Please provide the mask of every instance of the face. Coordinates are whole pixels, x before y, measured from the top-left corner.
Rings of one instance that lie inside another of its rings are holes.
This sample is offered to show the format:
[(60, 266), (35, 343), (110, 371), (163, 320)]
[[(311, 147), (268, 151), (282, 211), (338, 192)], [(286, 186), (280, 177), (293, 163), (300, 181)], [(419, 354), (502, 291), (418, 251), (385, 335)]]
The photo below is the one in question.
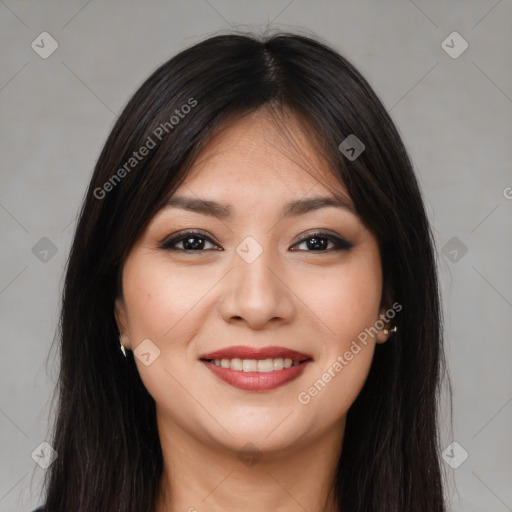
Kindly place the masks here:
[(344, 190), (291, 118), (286, 127), (300, 147), (300, 156), (263, 111), (250, 115), (220, 131), (199, 156), (186, 180), (173, 195), (168, 205), (155, 215), (125, 260), (122, 278), (123, 292), (116, 302), (116, 317), (127, 349), (134, 350), (136, 365), (145, 386), (156, 402), (159, 425), (188, 434), (208, 444), (237, 450), (248, 442), (270, 452), (307, 443), (335, 429), (342, 430), (346, 413), (360, 391), (367, 376), (376, 343), (386, 341), (381, 319), (382, 276), (378, 242), (354, 212), (347, 194), (342, 202), (333, 192)]

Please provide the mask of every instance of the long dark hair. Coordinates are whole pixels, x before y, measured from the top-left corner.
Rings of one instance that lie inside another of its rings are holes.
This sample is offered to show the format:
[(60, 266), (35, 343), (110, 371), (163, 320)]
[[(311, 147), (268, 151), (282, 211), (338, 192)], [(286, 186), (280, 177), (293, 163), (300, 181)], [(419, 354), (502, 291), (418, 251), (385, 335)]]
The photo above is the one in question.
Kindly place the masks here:
[[(67, 267), (60, 325), (60, 372), (56, 394), (58, 403), (51, 445), (59, 454), (45, 478), (47, 512), (153, 512), (163, 461), (156, 425), (155, 403), (141, 381), (131, 351), (126, 360), (119, 349), (114, 309), (123, 262), (140, 233), (186, 176), (192, 161), (221, 123), (263, 108), (298, 116), (312, 132), (335, 175), (346, 188), (361, 219), (377, 237), (382, 257), (384, 296), (404, 307), (394, 321), (399, 330), (385, 343), (376, 346), (370, 373), (360, 394), (348, 412), (342, 452), (334, 484), (340, 510), (384, 512), (440, 512), (445, 510), (438, 441), (438, 402), (444, 366), (440, 304), (433, 239), (411, 162), (390, 116), (365, 79), (347, 60), (321, 42), (291, 33), (267, 37), (235, 34), (212, 37), (182, 52), (156, 70), (137, 91), (119, 117), (99, 157), (81, 211)], [(352, 161), (337, 146), (352, 133), (366, 146), (362, 154)]]

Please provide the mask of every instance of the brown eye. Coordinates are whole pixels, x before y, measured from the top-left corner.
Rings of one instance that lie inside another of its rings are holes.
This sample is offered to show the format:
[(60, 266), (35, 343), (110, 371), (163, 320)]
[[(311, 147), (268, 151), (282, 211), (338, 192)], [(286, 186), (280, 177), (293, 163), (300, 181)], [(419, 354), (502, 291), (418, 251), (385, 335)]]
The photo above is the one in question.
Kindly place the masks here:
[(329, 252), (341, 250), (347, 250), (353, 247), (353, 245), (347, 241), (339, 237), (321, 232), (316, 233), (310, 233), (302, 237), (294, 247), (297, 247), (301, 245), (305, 245), (306, 249), (296, 249), (292, 248), (291, 250), (299, 250), (309, 252)]
[[(208, 237), (202, 233), (197, 231), (190, 230), (165, 241), (161, 244), (161, 248), (166, 250), (186, 252), (201, 252), (209, 250), (223, 250)], [(212, 247), (207, 247), (209, 243)], [(182, 247), (179, 247), (180, 243)]]

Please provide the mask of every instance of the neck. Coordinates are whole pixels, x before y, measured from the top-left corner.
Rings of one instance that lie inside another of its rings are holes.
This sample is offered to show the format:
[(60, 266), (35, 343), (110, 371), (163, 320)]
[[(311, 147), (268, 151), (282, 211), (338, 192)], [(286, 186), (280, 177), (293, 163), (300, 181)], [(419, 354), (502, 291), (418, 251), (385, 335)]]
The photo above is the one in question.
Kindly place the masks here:
[(242, 503), (244, 512), (260, 512), (264, 510), (323, 512), (334, 512), (338, 510), (334, 497), (334, 481), (344, 433), (344, 420), (321, 435), (308, 434), (288, 448), (277, 450), (261, 452), (252, 444), (238, 451), (198, 439), (183, 430), (167, 418), (158, 416), (158, 426), (164, 464), (156, 505), (155, 512), (235, 512), (239, 512)]

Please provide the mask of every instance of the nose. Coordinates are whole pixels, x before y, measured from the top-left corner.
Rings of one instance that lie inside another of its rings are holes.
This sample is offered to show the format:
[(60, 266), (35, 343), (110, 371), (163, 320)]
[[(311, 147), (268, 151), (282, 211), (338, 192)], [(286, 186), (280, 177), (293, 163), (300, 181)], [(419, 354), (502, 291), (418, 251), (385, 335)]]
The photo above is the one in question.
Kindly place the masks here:
[(255, 261), (248, 263), (235, 252), (233, 259), (233, 268), (223, 283), (223, 288), (220, 302), (221, 314), (224, 320), (229, 323), (243, 323), (255, 330), (261, 330), (272, 324), (286, 324), (292, 321), (296, 312), (296, 304), (293, 293), (283, 267), (277, 260), (277, 255), (269, 250), (265, 250)]

